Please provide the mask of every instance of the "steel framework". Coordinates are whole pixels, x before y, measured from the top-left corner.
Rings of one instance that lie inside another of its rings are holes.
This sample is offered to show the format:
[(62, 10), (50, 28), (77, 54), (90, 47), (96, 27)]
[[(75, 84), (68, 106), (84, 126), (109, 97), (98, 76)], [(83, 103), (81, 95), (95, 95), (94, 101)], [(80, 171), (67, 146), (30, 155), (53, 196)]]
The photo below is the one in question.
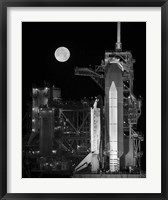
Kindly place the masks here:
[(104, 61), (102, 61), (100, 65), (96, 65), (94, 69), (88, 68), (82, 68), (76, 67), (75, 70), (75, 75), (86, 76), (90, 77), (97, 83), (100, 88), (104, 90), (105, 88), (106, 69), (107, 65), (112, 64), (118, 64), (118, 65), (122, 72), (123, 90), (123, 123), (123, 132), (127, 135), (129, 135), (130, 139), (134, 140), (133, 146), (134, 150), (134, 157), (140, 168), (141, 164), (141, 157), (143, 154), (141, 150), (141, 141), (143, 141), (143, 137), (142, 133), (136, 132), (133, 128), (137, 126), (138, 120), (141, 115), (141, 113), (142, 99), (138, 98), (136, 98), (133, 94), (133, 86), (134, 74), (133, 65), (135, 61), (132, 56), (131, 52), (127, 51), (123, 52), (120, 48), (119, 50), (113, 51), (105, 51), (105, 57)]

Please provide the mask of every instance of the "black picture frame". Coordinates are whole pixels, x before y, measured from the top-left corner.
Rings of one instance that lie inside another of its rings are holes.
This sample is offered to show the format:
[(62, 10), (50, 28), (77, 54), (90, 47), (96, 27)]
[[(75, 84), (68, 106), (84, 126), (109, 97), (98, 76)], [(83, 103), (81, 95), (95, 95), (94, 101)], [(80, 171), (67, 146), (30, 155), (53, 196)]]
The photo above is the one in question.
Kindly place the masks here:
[[(167, 104), (168, 98), (168, 72), (167, 68), (168, 64), (168, 60), (167, 56), (168, 52), (168, 0), (105, 0), (107, 1), (99, 0), (56, 0), (38, 0), (0, 0), (0, 199), (42, 199), (92, 199), (96, 198), (101, 199), (168, 199), (167, 185), (168, 177), (168, 152), (167, 154), (168, 148), (167, 147), (168, 139), (167, 134), (168, 128), (167, 118), (168, 120), (168, 108)], [(161, 145), (161, 149), (162, 153), (161, 158), (161, 194), (148, 193), (144, 194), (140, 193), (129, 193), (123, 194), (116, 193), (98, 194), (94, 193), (80, 194), (59, 194), (61, 193), (54, 194), (50, 194), (28, 193), (30, 194), (7, 193), (7, 7), (51, 7), (53, 6), (60, 7), (60, 6), (77, 7), (142, 7), (161, 7), (161, 24), (162, 28), (161, 33), (162, 40), (161, 45), (162, 51), (161, 60), (162, 58), (161, 69), (162, 79), (161, 86), (162, 86), (161, 91), (162, 91), (161, 96), (161, 138), (162, 136)]]

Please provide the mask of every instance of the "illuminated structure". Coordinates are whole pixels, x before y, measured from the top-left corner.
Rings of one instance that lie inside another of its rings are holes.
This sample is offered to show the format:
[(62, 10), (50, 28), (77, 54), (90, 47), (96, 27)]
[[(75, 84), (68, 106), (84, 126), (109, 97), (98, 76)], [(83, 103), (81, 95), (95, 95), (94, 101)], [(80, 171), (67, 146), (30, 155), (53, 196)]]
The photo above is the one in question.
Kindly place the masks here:
[(44, 156), (51, 156), (53, 148), (54, 129), (54, 109), (40, 109), (39, 114), (40, 132), (40, 154)]
[(90, 150), (90, 134), (91, 126), (90, 128), (91, 112), (91, 102), (84, 98), (81, 102), (67, 101), (63, 101), (61, 97), (61, 89), (53, 87), (49, 88), (45, 87), (43, 88), (32, 88), (32, 119), (31, 132), (29, 133), (27, 142), (23, 148), (23, 152), (26, 154), (24, 158), (28, 159), (31, 164), (27, 170), (26, 174), (31, 171), (28, 176), (31, 178), (33, 173), (44, 173), (49, 171), (52, 173), (61, 174), (59, 173), (67, 174), (72, 174), (75, 166), (87, 155)]
[[(109, 155), (109, 168), (110, 172), (117, 172), (126, 169), (133, 170), (136, 168), (141, 169), (141, 162), (140, 162), (142, 154), (141, 149), (141, 141), (143, 141), (143, 137), (141, 133), (137, 132), (133, 129), (137, 124), (139, 118), (141, 114), (141, 99), (136, 99), (133, 93), (133, 80), (134, 78), (133, 65), (135, 61), (132, 57), (131, 52), (126, 51), (122, 51), (122, 47), (120, 39), (120, 33), (121, 25), (119, 21), (117, 24), (117, 36), (116, 51), (105, 51), (105, 58), (100, 65), (95, 67), (95, 70), (88, 68), (75, 68), (75, 75), (87, 76), (91, 77), (105, 92), (104, 104), (105, 112), (105, 127), (104, 148)], [(106, 148), (109, 146), (109, 149)]]

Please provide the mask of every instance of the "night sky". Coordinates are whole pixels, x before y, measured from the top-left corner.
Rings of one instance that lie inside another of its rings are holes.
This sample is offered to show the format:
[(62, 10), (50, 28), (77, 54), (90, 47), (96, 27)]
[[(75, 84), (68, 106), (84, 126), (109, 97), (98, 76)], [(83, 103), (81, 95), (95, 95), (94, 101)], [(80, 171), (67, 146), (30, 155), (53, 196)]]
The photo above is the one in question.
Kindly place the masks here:
[[(32, 85), (36, 85), (36, 87), (44, 87), (44, 81), (48, 82), (56, 87), (61, 88), (62, 98), (65, 99), (77, 100), (86, 97), (93, 97), (103, 93), (100, 87), (89, 77), (75, 76), (74, 73), (74, 69), (76, 66), (81, 67), (93, 67), (100, 64), (102, 59), (104, 59), (104, 54), (105, 50), (114, 50), (116, 41), (117, 29), (117, 23), (111, 22), (23, 22), (22, 25), (22, 95), (23, 115), (25, 114), (26, 108), (26, 103), (30, 101), (31, 103), (31, 98), (30, 94), (32, 90)], [(146, 135), (146, 22), (123, 22), (121, 25), (121, 39), (123, 50), (131, 51), (133, 56), (136, 61), (134, 65), (134, 93), (136, 97), (142, 96), (143, 98), (142, 114), (139, 120), (138, 129)], [(66, 62), (61, 63), (56, 60), (54, 56), (55, 51), (59, 46), (64, 46), (68, 48), (70, 52), (70, 59)], [(143, 150), (145, 151), (146, 140), (143, 144)], [(146, 159), (144, 155), (143, 160)]]

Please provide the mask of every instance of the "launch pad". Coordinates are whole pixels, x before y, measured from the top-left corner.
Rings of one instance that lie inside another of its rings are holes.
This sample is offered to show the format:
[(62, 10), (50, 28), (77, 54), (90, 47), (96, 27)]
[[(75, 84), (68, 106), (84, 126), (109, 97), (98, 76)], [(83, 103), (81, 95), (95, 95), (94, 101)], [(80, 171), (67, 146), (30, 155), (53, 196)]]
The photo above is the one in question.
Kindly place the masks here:
[(143, 174), (144, 173), (140, 174), (141, 173), (136, 174), (124, 173), (126, 174), (122, 173), (124, 174), (120, 173), (122, 174), (77, 174), (73, 175), (73, 178), (146, 178), (146, 174), (145, 173)]

